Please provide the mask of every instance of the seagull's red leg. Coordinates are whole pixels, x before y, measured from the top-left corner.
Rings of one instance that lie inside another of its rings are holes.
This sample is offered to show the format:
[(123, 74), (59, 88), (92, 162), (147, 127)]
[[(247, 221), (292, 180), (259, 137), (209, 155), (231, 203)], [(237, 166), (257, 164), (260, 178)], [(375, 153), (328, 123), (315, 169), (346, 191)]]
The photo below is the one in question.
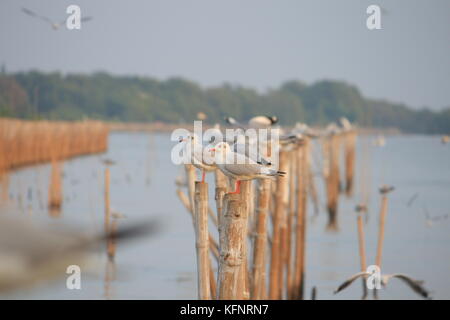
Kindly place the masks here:
[(204, 169), (202, 171), (202, 178), (201, 182), (204, 183), (205, 181), (205, 179), (206, 173)]
[(230, 194), (240, 194), (240, 186), (241, 182), (240, 180), (236, 180), (235, 185), (235, 190), (234, 192), (230, 192)]

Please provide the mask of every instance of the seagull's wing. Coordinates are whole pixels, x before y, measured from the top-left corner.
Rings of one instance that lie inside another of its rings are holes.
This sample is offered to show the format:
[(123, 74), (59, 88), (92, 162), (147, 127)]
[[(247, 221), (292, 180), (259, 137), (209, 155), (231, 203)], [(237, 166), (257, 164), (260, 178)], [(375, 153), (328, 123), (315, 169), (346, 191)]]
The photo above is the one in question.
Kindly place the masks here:
[(49, 23), (53, 25), (53, 21), (52, 21), (48, 18), (44, 16), (39, 15), (29, 9), (22, 7), (21, 11), (28, 15), (33, 17), (38, 18)]
[(348, 279), (343, 282), (334, 292), (334, 294), (335, 294), (341, 291), (349, 286), (357, 279), (364, 276), (370, 275), (370, 273), (366, 272), (360, 272), (353, 275)]
[(391, 275), (387, 275), (388, 278), (398, 278), (402, 280), (404, 282), (414, 291), (420, 295), (425, 298), (430, 298), (430, 294), (423, 286), (423, 281), (417, 280), (414, 279), (406, 275), (402, 274), (393, 274)]

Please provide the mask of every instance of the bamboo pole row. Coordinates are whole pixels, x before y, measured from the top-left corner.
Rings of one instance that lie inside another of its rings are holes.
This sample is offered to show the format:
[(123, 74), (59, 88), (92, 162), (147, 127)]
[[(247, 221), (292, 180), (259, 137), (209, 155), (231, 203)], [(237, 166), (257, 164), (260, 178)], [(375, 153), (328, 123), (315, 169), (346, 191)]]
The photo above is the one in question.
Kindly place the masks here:
[(106, 125), (101, 122), (95, 121), (72, 122), (34, 121), (28, 121), (2, 118), (0, 121), (0, 173), (19, 167), (44, 162), (49, 162), (55, 160), (60, 160), (81, 155), (106, 151), (107, 147), (108, 129)]
[[(273, 181), (268, 179), (241, 181), (239, 193), (234, 193), (234, 181), (230, 181), (219, 169), (214, 171), (213, 186), (208, 190), (208, 183), (198, 181), (195, 167), (190, 164), (185, 165), (185, 171), (187, 191), (177, 188), (177, 194), (186, 209), (192, 214), (196, 239), (198, 290), (198, 299), (253, 299), (304, 299), (308, 210), (308, 199), (312, 199), (313, 205), (318, 207), (318, 198), (313, 178), (311, 162), (311, 150), (313, 142), (309, 137), (304, 136), (298, 142), (280, 148), (278, 170), (286, 173), (285, 177), (278, 177)], [(331, 223), (337, 227), (337, 199), (340, 194), (340, 151), (344, 146), (345, 168), (345, 185), (353, 189), (354, 153), (356, 134), (345, 132), (324, 136), (324, 148), (329, 174), (325, 176), (327, 188), (331, 191), (332, 197), (327, 197)], [(210, 192), (215, 206), (214, 210), (209, 207)], [(218, 239), (216, 242), (214, 228), (217, 228)], [(212, 260), (215, 255), (219, 259)]]
[[(207, 223), (208, 183), (195, 182), (196, 176), (194, 166), (186, 165), (187, 192), (177, 189), (178, 196), (188, 211), (194, 212), (196, 236), (199, 298), (204, 299), (214, 298), (213, 291), (218, 299), (303, 299), (304, 267), (307, 196), (309, 188), (309, 142), (306, 138), (305, 142), (290, 149), (281, 151), (279, 158), (279, 170), (289, 173), (284, 177), (278, 177), (276, 181), (266, 180), (242, 181), (240, 194), (226, 193), (232, 191), (225, 176), (219, 170), (215, 171), (214, 199), (216, 204), (219, 239), (218, 243), (219, 255), (217, 266), (217, 282), (210, 276), (213, 268), (206, 258), (209, 253), (214, 255), (211, 244), (215, 242), (214, 237), (205, 227), (213, 225)], [(217, 292), (212, 290), (213, 285), (217, 286)]]

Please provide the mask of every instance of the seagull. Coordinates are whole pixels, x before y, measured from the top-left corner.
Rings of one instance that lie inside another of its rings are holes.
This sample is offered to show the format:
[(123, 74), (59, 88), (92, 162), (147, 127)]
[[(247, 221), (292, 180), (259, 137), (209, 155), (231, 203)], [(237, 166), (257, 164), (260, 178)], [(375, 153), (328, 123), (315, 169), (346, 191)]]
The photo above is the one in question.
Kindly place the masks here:
[[(82, 264), (88, 261), (89, 253), (100, 244), (106, 242), (110, 236), (108, 234), (102, 233), (92, 236), (82, 236), (66, 229), (59, 229), (40, 227), (27, 220), (16, 218), (8, 218), (4, 216), (0, 218), (0, 292), (11, 291), (23, 287), (29, 287), (37, 283), (63, 276), (68, 266), (74, 264)], [(136, 238), (148, 234), (153, 235), (159, 231), (159, 222), (154, 219), (146, 222), (122, 227), (117, 230), (115, 234), (116, 239), (122, 240)]]
[(109, 159), (103, 159), (101, 160), (104, 165), (109, 166), (114, 165), (117, 163), (113, 160)]
[[(244, 135), (239, 135), (235, 137), (235, 142), (232, 146), (233, 152), (238, 153), (250, 158), (259, 164), (267, 166), (271, 166), (271, 162), (264, 157), (267, 155), (268, 145), (267, 141), (259, 141), (252, 139), (248, 136)], [(263, 156), (257, 153), (263, 151), (264, 151)]]
[(424, 208), (424, 211), (426, 219), (426, 223), (428, 227), (432, 227), (434, 222), (437, 222), (443, 220), (448, 219), (449, 215), (447, 214), (444, 215), (431, 217), (431, 216), (426, 208)]
[[(402, 274), (390, 274), (386, 275), (381, 275), (381, 284), (384, 288), (388, 283), (391, 278), (398, 278), (406, 283), (412, 290), (420, 295), (425, 298), (430, 298), (429, 293), (423, 286), (423, 281), (413, 279), (406, 275)], [(334, 292), (335, 295), (349, 286), (357, 279), (361, 277), (367, 277), (373, 274), (369, 272), (360, 272), (353, 275), (348, 279), (343, 282)]]
[(326, 135), (333, 135), (338, 134), (342, 131), (336, 123), (332, 122), (326, 127), (325, 132)]
[(384, 195), (394, 190), (395, 188), (395, 187), (387, 185), (384, 185), (379, 188), (379, 190), (380, 194)]
[[(248, 126), (249, 128), (258, 129), (267, 129), (271, 127), (278, 122), (278, 118), (275, 116), (258, 116), (251, 118), (248, 122)], [(245, 126), (232, 117), (225, 117), (225, 122), (233, 126), (244, 128)]]
[(232, 151), (230, 146), (225, 142), (220, 142), (215, 147), (209, 150), (215, 153), (216, 165), (224, 174), (236, 180), (235, 191), (230, 193), (236, 194), (240, 194), (240, 184), (242, 180), (263, 179), (269, 178), (274, 179), (278, 176), (284, 176), (285, 172), (272, 169), (258, 163), (242, 154), (236, 153)]
[(199, 142), (199, 138), (194, 134), (189, 134), (184, 138), (180, 138), (179, 142), (184, 143), (185, 151), (187, 152), (191, 151), (191, 162), (194, 166), (202, 171), (202, 178), (201, 183), (205, 182), (206, 172), (212, 172), (218, 168), (214, 165), (214, 158), (210, 152), (208, 152), (208, 149), (203, 147), (203, 145)]
[(349, 120), (345, 117), (341, 117), (339, 120), (339, 122), (341, 126), (344, 131), (351, 131), (353, 127), (352, 126), (352, 125)]
[(368, 211), (367, 205), (363, 204), (359, 204), (355, 207), (355, 211), (358, 213), (367, 213)]
[(269, 128), (278, 122), (278, 118), (275, 116), (258, 116), (251, 118), (248, 123), (250, 128), (261, 129), (265, 129)]
[[(37, 14), (31, 10), (26, 8), (22, 7), (21, 11), (30, 16), (36, 18), (40, 19), (50, 24), (53, 30), (57, 30), (59, 29), (65, 24), (67, 19), (61, 22), (55, 22), (50, 19), (50, 18)], [(92, 17), (84, 17), (80, 19), (81, 22), (85, 22), (89, 21), (93, 19)]]
[(374, 145), (380, 147), (384, 147), (386, 143), (385, 140), (386, 139), (382, 136), (378, 136), (373, 142)]

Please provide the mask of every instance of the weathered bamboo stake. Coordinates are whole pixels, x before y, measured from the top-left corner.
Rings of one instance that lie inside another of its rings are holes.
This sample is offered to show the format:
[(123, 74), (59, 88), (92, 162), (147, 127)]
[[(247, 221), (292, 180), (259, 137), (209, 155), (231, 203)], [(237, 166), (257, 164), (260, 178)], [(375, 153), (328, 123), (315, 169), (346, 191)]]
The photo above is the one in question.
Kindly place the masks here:
[[(385, 226), (387, 211), (387, 207), (388, 201), (386, 193), (390, 191), (388, 191), (385, 193), (382, 192), (382, 199), (380, 215), (379, 230), (378, 240), (377, 247), (377, 252), (375, 264), (377, 265), (381, 273), (381, 268), (382, 256)], [(378, 293), (376, 288), (373, 292), (374, 298), (377, 299), (378, 297), (377, 295)]]
[(328, 146), (329, 150), (328, 154), (329, 158), (329, 169), (328, 176), (326, 179), (327, 203), (329, 218), (327, 230), (334, 231), (338, 230), (337, 217), (338, 199), (340, 191), (339, 164), (339, 138), (337, 134), (332, 134), (329, 138)]
[(1, 173), (0, 176), (0, 181), (2, 193), (1, 191), (1, 200), (0, 202), (4, 202), (5, 204), (8, 200), (9, 196), (9, 173), (5, 171), (6, 172)]
[[(242, 263), (240, 273), (240, 279), (238, 283), (238, 299), (248, 300), (250, 297), (250, 285), (248, 268), (247, 249), (247, 237), (245, 237), (242, 245), (243, 247), (242, 252), (243, 250)], [(240, 193), (243, 206), (243, 210), (245, 211), (245, 219), (243, 219), (244, 229), (248, 236), (248, 222), (250, 214), (251, 205), (250, 203), (253, 199), (250, 198), (251, 194), (252, 181), (241, 181), (241, 189)]]
[(355, 158), (356, 132), (353, 130), (345, 133), (345, 162), (346, 172), (345, 170), (346, 178), (346, 184), (345, 188), (347, 197), (351, 197), (353, 195), (355, 162)]
[(108, 257), (110, 260), (114, 260), (116, 251), (116, 240), (117, 224), (117, 220), (113, 218), (110, 226), (109, 235), (107, 241), (107, 253)]
[(287, 283), (286, 288), (286, 295), (287, 299), (290, 299), (294, 284), (293, 270), (292, 247), (292, 237), (294, 228), (296, 208), (296, 194), (295, 190), (296, 186), (297, 160), (297, 150), (293, 150), (290, 154), (290, 165), (289, 178), (289, 201), (287, 235), (287, 249), (286, 247), (287, 255), (286, 259), (287, 269), (287, 275), (286, 279)]
[(187, 180), (188, 190), (188, 194), (190, 205), (193, 214), (195, 211), (195, 199), (194, 201), (195, 195), (195, 183), (196, 179), (195, 172), (195, 167), (191, 164), (186, 164), (185, 167)]
[(304, 266), (305, 244), (305, 236), (306, 230), (305, 226), (306, 220), (306, 204), (307, 198), (306, 189), (308, 184), (307, 177), (307, 166), (308, 146), (306, 143), (298, 149), (297, 168), (297, 204), (295, 250), (295, 268), (293, 292), (292, 291), (291, 299), (303, 299), (304, 279)]
[(387, 208), (388, 200), (386, 195), (382, 195), (380, 216), (379, 229), (377, 248), (377, 251), (376, 260), (375, 264), (381, 269), (382, 256), (385, 227), (386, 218), (387, 212)]
[(209, 269), (210, 295), (212, 300), (216, 300), (217, 298), (217, 283), (216, 283), (214, 271), (211, 259), (208, 256), (208, 269)]
[[(281, 225), (285, 208), (284, 199), (287, 187), (288, 180), (278, 176), (277, 183), (275, 211), (273, 218), (273, 233), (272, 240), (271, 257), (269, 286), (269, 299), (273, 300), (280, 299), (282, 289), (280, 286), (280, 273), (284, 273), (281, 264)], [(281, 151), (279, 154), (279, 171), (286, 171), (287, 165), (287, 155), (286, 151)]]
[(62, 202), (61, 178), (61, 171), (59, 161), (53, 159), (51, 166), (51, 174), (48, 199), (48, 204), (49, 212), (51, 216), (55, 217), (59, 216), (61, 208)]
[(220, 225), (220, 220), (222, 215), (223, 201), (225, 195), (227, 191), (228, 185), (228, 180), (226, 176), (219, 170), (215, 170), (215, 186), (216, 184), (215, 193), (215, 199), (216, 203), (217, 215), (218, 224)]
[[(288, 243), (289, 236), (288, 238), (289, 203), (290, 189), (289, 191), (290, 180), (289, 176), (284, 179), (284, 186), (282, 202), (284, 203), (282, 205), (283, 209), (281, 214), (280, 231), (280, 268), (281, 272), (279, 274), (279, 299), (283, 299), (283, 296), (287, 287), (287, 271)], [(284, 171), (289, 173), (291, 164), (291, 153), (289, 150), (286, 157), (286, 166)]]
[[(357, 216), (357, 217), (358, 239), (360, 260), (361, 271), (364, 272), (367, 270), (366, 258), (365, 247), (365, 239), (363, 221), (362, 216), (362, 212), (359, 212)], [(363, 291), (363, 299), (365, 299), (367, 295), (367, 289), (365, 281), (365, 278), (362, 279)]]
[[(183, 193), (183, 191), (177, 188), (176, 192), (180, 200), (186, 209), (191, 215), (193, 223), (194, 223), (194, 216), (191, 210), (189, 200), (185, 193)], [(213, 236), (209, 233), (209, 242), (210, 250), (215, 258), (217, 262), (219, 258), (219, 249), (218, 245)]]
[(110, 171), (109, 166), (105, 167), (104, 178), (104, 198), (105, 204), (104, 202), (105, 215), (104, 226), (105, 230), (105, 234), (109, 234), (110, 226), (110, 218), (111, 214), (110, 209)]
[(211, 300), (210, 281), (210, 262), (208, 252), (209, 248), (208, 237), (208, 184), (204, 182), (195, 182), (195, 220), (197, 259), (198, 283), (198, 298), (201, 300)]
[(220, 245), (220, 254), (218, 278), (218, 298), (223, 300), (226, 299), (239, 299), (238, 282), (241, 278), (240, 275), (244, 254), (244, 242), (247, 237), (247, 230), (245, 230), (246, 211), (239, 194), (226, 194), (224, 198), (224, 213), (219, 227)]
[(258, 300), (264, 298), (265, 279), (267, 240), (267, 225), (270, 195), (270, 190), (271, 180), (267, 179), (259, 181), (258, 207), (256, 214), (256, 230), (254, 239), (253, 262), (253, 273), (251, 299)]

